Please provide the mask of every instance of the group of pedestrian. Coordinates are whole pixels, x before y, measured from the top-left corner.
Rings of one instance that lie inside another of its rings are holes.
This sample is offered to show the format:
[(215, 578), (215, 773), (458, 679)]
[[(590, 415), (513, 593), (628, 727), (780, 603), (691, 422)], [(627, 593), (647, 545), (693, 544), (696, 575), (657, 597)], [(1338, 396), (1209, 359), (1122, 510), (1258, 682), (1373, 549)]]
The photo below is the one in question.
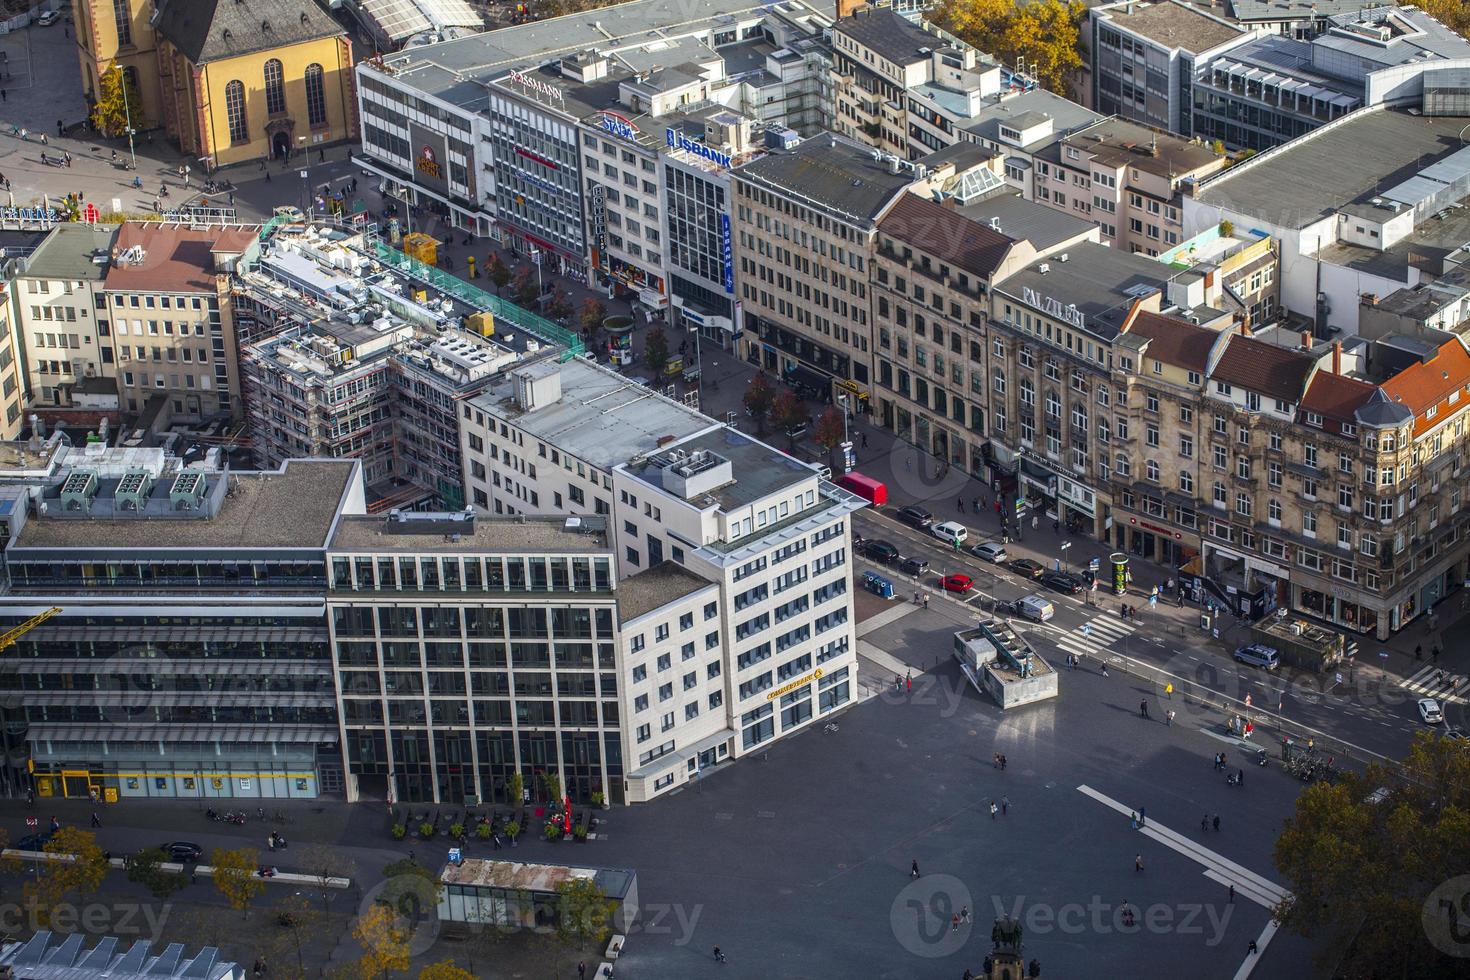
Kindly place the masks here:
[(993, 765), (1002, 771), (1006, 770), (1007, 761), (1006, 756), (1001, 753), (993, 753)]
[(962, 906), (960, 911), (952, 915), (951, 924), (951, 931), (957, 931), (959, 927), (962, 923), (971, 923), (971, 915), (967, 906)]
[(1218, 814), (1212, 817), (1207, 813), (1202, 816), (1201, 825), (1202, 832), (1208, 832), (1212, 829), (1217, 832), (1220, 830), (1220, 818)]

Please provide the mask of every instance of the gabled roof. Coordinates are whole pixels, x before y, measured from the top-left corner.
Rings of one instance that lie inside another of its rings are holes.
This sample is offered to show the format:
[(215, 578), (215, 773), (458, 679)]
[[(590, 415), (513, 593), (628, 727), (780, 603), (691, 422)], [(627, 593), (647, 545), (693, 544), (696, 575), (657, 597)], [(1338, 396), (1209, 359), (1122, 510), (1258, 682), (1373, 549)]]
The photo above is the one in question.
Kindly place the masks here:
[(1294, 404), (1300, 403), (1316, 360), (1307, 353), (1241, 335), (1232, 335), (1210, 375), (1212, 380), (1222, 381), (1268, 397)]
[[(1441, 423), (1454, 412), (1441, 411), (1452, 396), (1456, 397), (1455, 405), (1462, 409), (1470, 400), (1470, 355), (1459, 339), (1452, 339), (1441, 346), (1433, 357), (1404, 369), (1386, 381), (1382, 387), (1394, 402), (1408, 409), (1415, 416), (1415, 436)], [(1425, 412), (1435, 410), (1434, 417), (1426, 417)]]
[(1368, 403), (1378, 390), (1377, 385), (1320, 369), (1313, 377), (1301, 402), (1300, 408), (1304, 412), (1314, 412), (1333, 424), (1332, 429), (1343, 423), (1356, 423), (1358, 410)]
[(902, 195), (879, 224), (879, 231), (911, 246), (916, 250), (986, 279), (999, 267), (1015, 240), (1008, 236), (985, 225), (957, 213), (950, 208), (912, 193)]
[(153, 22), (154, 29), (196, 66), (253, 53), (346, 34), (345, 30), (314, 0), (163, 0)]
[(1127, 332), (1148, 338), (1150, 342), (1144, 356), (1170, 365), (1204, 373), (1207, 369), (1210, 354), (1219, 337), (1218, 332), (1175, 317), (1141, 310), (1129, 323)]

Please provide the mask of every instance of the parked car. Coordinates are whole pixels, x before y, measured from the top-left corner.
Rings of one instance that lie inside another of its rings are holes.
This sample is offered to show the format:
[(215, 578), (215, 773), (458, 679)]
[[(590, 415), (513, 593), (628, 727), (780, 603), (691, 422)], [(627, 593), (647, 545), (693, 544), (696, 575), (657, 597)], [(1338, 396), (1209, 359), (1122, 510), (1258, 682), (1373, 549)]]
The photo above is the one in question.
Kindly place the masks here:
[(1074, 595), (1082, 592), (1085, 587), (1085, 583), (1077, 577), (1065, 572), (1055, 571), (1049, 571), (1042, 574), (1038, 579), (1042, 585), (1065, 594)]
[(927, 528), (933, 523), (933, 515), (927, 509), (917, 506), (906, 506), (897, 510), (897, 516), (900, 521), (920, 530)]
[(961, 593), (967, 593), (973, 589), (973, 580), (970, 576), (963, 574), (953, 574), (940, 577), (939, 582), (941, 588), (948, 592)]
[(1443, 737), (1456, 741), (1462, 744), (1470, 744), (1470, 733), (1467, 733), (1463, 728), (1452, 726), (1446, 728), (1443, 733)]
[(995, 563), (1000, 563), (1005, 561), (1007, 557), (1005, 546), (997, 542), (983, 542), (972, 547), (970, 552), (983, 559)]
[(863, 553), (871, 560), (884, 564), (893, 564), (899, 557), (899, 550), (890, 543), (882, 540), (868, 540), (863, 542)]
[(1015, 614), (1039, 623), (1044, 623), (1053, 618), (1055, 611), (1055, 605), (1048, 599), (1038, 593), (1015, 600), (1006, 606)]
[(899, 569), (902, 573), (916, 577), (921, 576), (927, 572), (929, 568), (929, 564), (926, 559), (915, 557), (910, 557), (902, 560), (899, 565)]
[(167, 857), (169, 861), (180, 863), (190, 863), (198, 861), (203, 856), (203, 848), (199, 845), (191, 842), (181, 841), (174, 841), (163, 845), (159, 848)]
[(42, 851), (45, 845), (52, 839), (53, 834), (49, 831), (24, 836), (11, 845), (13, 849), (21, 851)]
[(1031, 559), (1021, 558), (1007, 562), (1007, 568), (1024, 578), (1031, 579), (1038, 579), (1045, 573), (1046, 569), (1042, 564)]
[(1432, 698), (1422, 698), (1417, 703), (1418, 713), (1425, 724), (1440, 724), (1443, 720), (1443, 713), (1439, 702)]
[(950, 521), (931, 525), (929, 529), (931, 534), (950, 545), (963, 544), (968, 535), (968, 530), (964, 525)]
[(1234, 653), (1234, 659), (1240, 662), (1259, 667), (1268, 670), (1273, 670), (1280, 666), (1280, 659), (1278, 651), (1271, 647), (1263, 644), (1251, 644), (1237, 649)]
[(49, 26), (55, 24), (60, 20), (62, 15), (59, 11), (51, 10), (39, 15), (36, 22), (39, 26)]

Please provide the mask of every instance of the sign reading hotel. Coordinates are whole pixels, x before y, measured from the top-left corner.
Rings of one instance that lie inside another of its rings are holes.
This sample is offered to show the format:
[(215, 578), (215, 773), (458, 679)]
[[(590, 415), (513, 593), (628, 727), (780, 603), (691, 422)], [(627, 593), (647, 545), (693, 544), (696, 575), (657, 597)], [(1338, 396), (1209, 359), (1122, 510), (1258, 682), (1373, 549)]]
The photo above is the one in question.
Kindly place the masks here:
[(1023, 299), (1025, 303), (1041, 311), (1048, 316), (1068, 324), (1078, 329), (1085, 329), (1085, 315), (1073, 304), (1064, 305), (1053, 297), (1042, 297), (1029, 287), (1023, 287)]
[(634, 140), (641, 130), (630, 120), (618, 113), (605, 109), (600, 115), (601, 125), (606, 131), (623, 139)]
[(562, 91), (549, 83), (523, 72), (514, 70), (507, 75), (508, 80), (517, 84), (530, 93), (537, 94), (564, 106), (564, 96)]
[(720, 167), (727, 168), (731, 167), (731, 157), (702, 143), (691, 140), (671, 128), (666, 128), (666, 141), (669, 148), (681, 149), (714, 163)]

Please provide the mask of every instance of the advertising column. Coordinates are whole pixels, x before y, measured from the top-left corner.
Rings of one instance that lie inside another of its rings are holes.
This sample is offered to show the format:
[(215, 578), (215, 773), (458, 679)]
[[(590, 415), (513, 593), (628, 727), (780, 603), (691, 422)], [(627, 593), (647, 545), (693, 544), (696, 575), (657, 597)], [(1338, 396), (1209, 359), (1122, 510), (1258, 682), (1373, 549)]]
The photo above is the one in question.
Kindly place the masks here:
[(1129, 574), (1128, 569), (1129, 557), (1126, 553), (1116, 552), (1108, 556), (1112, 567), (1112, 582), (1114, 594), (1118, 596), (1126, 595)]

